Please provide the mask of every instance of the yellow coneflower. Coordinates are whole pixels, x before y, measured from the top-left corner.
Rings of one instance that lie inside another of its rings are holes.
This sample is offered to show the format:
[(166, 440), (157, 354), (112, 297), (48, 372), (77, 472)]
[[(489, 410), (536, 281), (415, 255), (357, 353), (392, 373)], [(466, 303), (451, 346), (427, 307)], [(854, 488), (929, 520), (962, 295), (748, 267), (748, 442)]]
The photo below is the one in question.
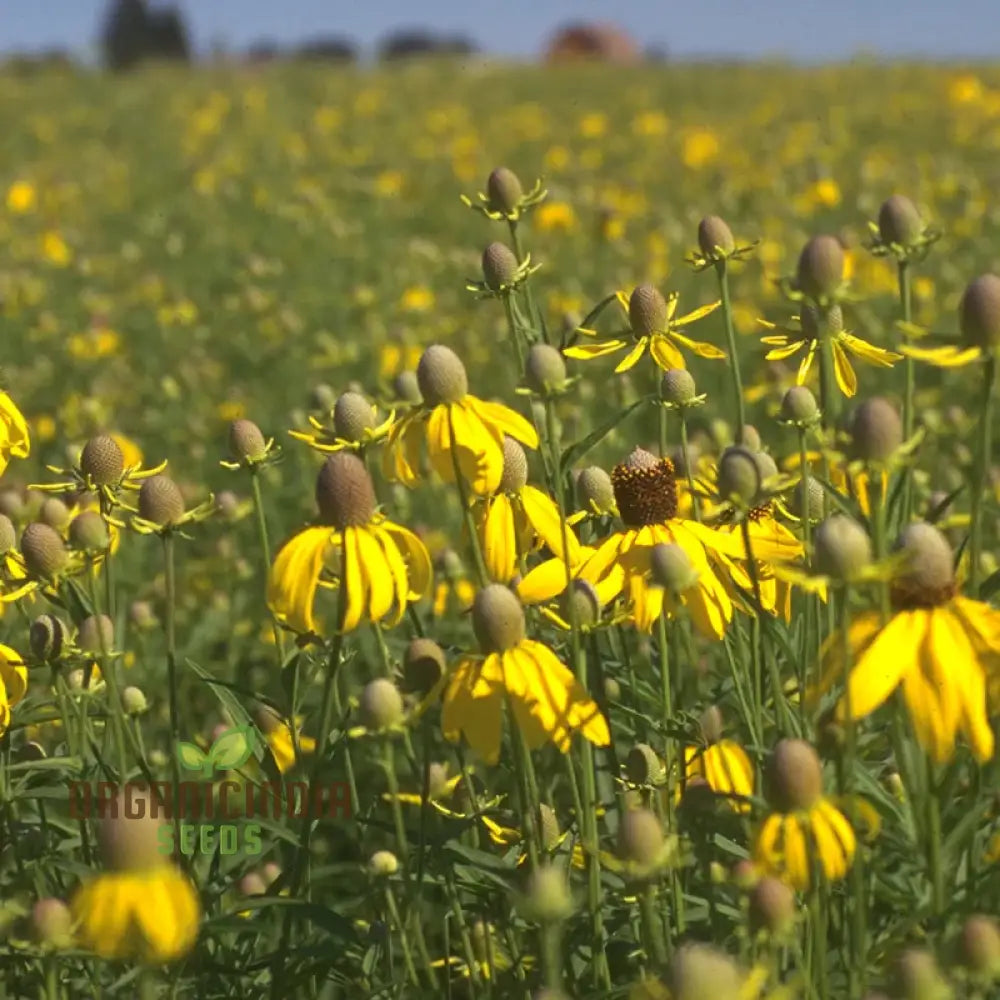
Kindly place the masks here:
[(312, 430), (308, 432), (298, 431), (288, 431), (291, 437), (304, 442), (317, 451), (324, 453), (332, 453), (342, 450), (361, 450), (385, 438), (391, 429), (395, 418), (395, 411), (390, 412), (383, 422), (378, 421), (378, 409), (357, 392), (349, 391), (340, 395), (334, 403), (331, 427), (312, 416), (307, 417)]
[(483, 401), (469, 393), (467, 375), (463, 363), (451, 349), (442, 345), (432, 345), (424, 352), (416, 371), (423, 402), (395, 423), (389, 434), (384, 463), (385, 474), (410, 486), (417, 480), (421, 440), (425, 441), (432, 467), (444, 481), (454, 482), (456, 466), (462, 478), (477, 495), (490, 495), (499, 488), (503, 470), (503, 440), (505, 434), (531, 448), (538, 448), (538, 436), (528, 420), (501, 404)]
[(578, 731), (593, 744), (606, 747), (611, 739), (607, 723), (596, 704), (579, 682), (547, 646), (526, 637), (524, 613), (518, 598), (503, 585), (491, 584), (478, 593), (472, 609), (473, 626), (484, 655), (463, 657), (454, 668), (443, 694), (442, 730), (447, 739), (457, 741), (462, 735), (488, 764), (499, 760), (504, 702), (508, 701), (529, 747), (535, 749), (550, 741), (564, 753), (569, 751), (572, 733)]
[(197, 891), (189, 879), (170, 862), (171, 831), (153, 812), (159, 808), (150, 796), (121, 793), (105, 815), (100, 828), (101, 853), (107, 870), (81, 885), (70, 902), (80, 944), (105, 959), (131, 959), (156, 964), (173, 961), (186, 955), (196, 942), (201, 910)]
[(8, 564), (9, 569), (17, 568), (5, 583), (11, 588), (0, 594), (0, 602), (13, 602), (39, 591), (53, 593), (57, 582), (64, 577), (80, 572), (84, 566), (83, 560), (75, 553), (68, 551), (59, 532), (44, 522), (33, 522), (25, 527), (20, 540), (20, 561)]
[(521, 446), (510, 437), (505, 437), (503, 445), (503, 474), (497, 491), (477, 504), (475, 510), (475, 520), (486, 568), (491, 579), (500, 583), (509, 583), (518, 571), (525, 556), (542, 541), (561, 559), (564, 549), (564, 535), (571, 562), (578, 559), (580, 544), (571, 528), (563, 525), (556, 505), (545, 493), (527, 484), (527, 459)]
[(755, 839), (753, 853), (755, 862), (769, 873), (785, 879), (796, 889), (803, 890), (811, 886), (814, 866), (829, 881), (839, 880), (845, 876), (854, 856), (856, 845), (855, 833), (847, 819), (823, 793), (821, 764), (813, 748), (802, 740), (786, 739), (779, 742), (772, 754), (768, 767), (767, 795), (774, 811), (766, 818)]
[(377, 622), (391, 615), (390, 622), (399, 622), (408, 603), (428, 594), (431, 583), (431, 563), (424, 545), (415, 534), (377, 513), (373, 484), (363, 462), (351, 452), (340, 452), (328, 458), (317, 477), (316, 496), (322, 523), (302, 530), (283, 546), (276, 557), (269, 576), (268, 603), (279, 622), (302, 633), (316, 633), (319, 629), (312, 610), (318, 585), (330, 585), (322, 578), (330, 560), (340, 556), (335, 575), (342, 590), (342, 630), (351, 632), (363, 621)]
[[(602, 621), (601, 612), (613, 602), (620, 589), (615, 580), (607, 578), (596, 586), (578, 577), (580, 571), (595, 550), (587, 546), (580, 545), (575, 558), (568, 561), (555, 557), (536, 565), (519, 581), (515, 589), (522, 602), (527, 605), (538, 605), (540, 613), (555, 626), (566, 631), (572, 630), (575, 618), (576, 627), (588, 631), (603, 624), (613, 624), (627, 619), (627, 615), (619, 614)], [(557, 597), (559, 602), (551, 604)]]
[(844, 330), (841, 307), (833, 304), (824, 320), (812, 305), (803, 302), (800, 316), (792, 319), (800, 321), (800, 330), (785, 328), (761, 319), (757, 321), (767, 329), (780, 332), (760, 338), (761, 342), (770, 348), (764, 359), (768, 361), (779, 361), (790, 357), (805, 348), (806, 352), (800, 364), (796, 377), (796, 385), (805, 384), (817, 352), (824, 336), (829, 336), (832, 341), (835, 380), (844, 396), (853, 397), (857, 388), (857, 378), (851, 362), (851, 357), (879, 367), (890, 368), (903, 356), (876, 346)]
[(743, 558), (744, 550), (739, 540), (698, 523), (678, 518), (678, 496), (673, 464), (668, 458), (659, 459), (641, 448), (636, 448), (625, 462), (614, 467), (611, 478), (616, 503), (624, 528), (602, 541), (580, 571), (580, 578), (602, 588), (602, 593), (612, 596), (627, 590), (638, 619), (648, 623), (655, 619), (650, 602), (663, 601), (663, 588), (651, 587), (649, 581), (652, 549), (658, 544), (677, 545), (684, 551), (697, 575), (697, 583), (685, 596), (685, 602), (697, 627), (707, 635), (720, 638), (732, 613), (731, 599), (709, 565), (707, 551), (716, 551), (736, 559)]
[(10, 647), (0, 644), (0, 735), (6, 732), (10, 725), (13, 707), (24, 698), (27, 688), (28, 673), (23, 657)]
[[(647, 351), (659, 367), (664, 371), (686, 367), (682, 347), (701, 357), (713, 359), (725, 359), (725, 352), (710, 344), (693, 340), (681, 334), (678, 330), (708, 315), (721, 305), (721, 301), (700, 307), (685, 315), (676, 317), (679, 293), (672, 293), (667, 300), (653, 285), (645, 284), (636, 287), (629, 296), (620, 290), (615, 297), (627, 316), (629, 328), (611, 339), (595, 343), (571, 346), (564, 351), (565, 356), (585, 360), (596, 358), (620, 351), (631, 345), (631, 349), (615, 369), (616, 373), (626, 372), (636, 365)], [(589, 336), (597, 336), (596, 331), (581, 327), (577, 332)], [(633, 339), (623, 339), (627, 333)]]
[(0, 475), (6, 470), (11, 457), (26, 458), (30, 453), (30, 440), (27, 422), (15, 403), (7, 393), (0, 391)]
[[(1000, 697), (1000, 613), (986, 604), (959, 595), (954, 573), (952, 549), (942, 534), (929, 523), (916, 523), (905, 528), (898, 543), (905, 560), (904, 567), (891, 579), (890, 592), (894, 614), (884, 626), (879, 611), (864, 612), (851, 620), (848, 651), (853, 664), (847, 690), (835, 709), (839, 719), (859, 719), (875, 711), (900, 687), (919, 741), (937, 763), (952, 758), (957, 734), (963, 733), (978, 761), (990, 760), (994, 752), (994, 735), (988, 719), (988, 698)], [(834, 685), (844, 674), (840, 644), (831, 640), (824, 651), (825, 669), (814, 698)]]
[(733, 740), (724, 738), (722, 716), (717, 706), (712, 706), (702, 716), (700, 725), (703, 745), (697, 746), (687, 745), (684, 750), (684, 785), (697, 777), (704, 779), (715, 794), (726, 797), (733, 809), (739, 812), (748, 812), (750, 807), (747, 800), (753, 795), (755, 774), (753, 766), (745, 750)]

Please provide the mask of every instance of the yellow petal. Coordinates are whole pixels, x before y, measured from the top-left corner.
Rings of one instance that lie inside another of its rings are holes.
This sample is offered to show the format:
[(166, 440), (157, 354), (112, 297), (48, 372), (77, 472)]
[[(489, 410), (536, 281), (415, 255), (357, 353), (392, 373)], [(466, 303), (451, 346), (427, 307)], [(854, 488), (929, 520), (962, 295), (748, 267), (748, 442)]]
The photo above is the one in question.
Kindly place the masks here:
[(268, 603), (278, 620), (299, 631), (312, 632), (317, 631), (313, 613), (313, 603), (318, 580), (323, 567), (324, 554), (337, 537), (330, 527), (308, 527), (288, 541), (279, 552), (271, 569), (268, 587)]
[[(564, 535), (563, 524), (556, 505), (548, 496), (529, 484), (520, 490), (520, 499), (526, 516), (538, 537), (560, 558), (568, 558), (563, 549)], [(580, 545), (573, 530), (566, 524), (565, 529), (565, 539), (570, 565), (578, 564), (580, 557)]]
[(563, 354), (567, 357), (583, 360), (587, 360), (604, 356), (620, 350), (626, 346), (626, 342), (621, 340), (611, 340), (593, 344), (578, 344), (564, 349)]
[(690, 324), (712, 313), (722, 305), (721, 299), (716, 302), (701, 306), (681, 317), (671, 320), (671, 327), (678, 327)]
[(650, 353), (658, 367), (665, 371), (673, 369), (685, 369), (686, 365), (683, 355), (671, 341), (669, 337), (662, 334), (654, 334), (651, 339), (650, 348)]
[(649, 337), (642, 337), (634, 346), (626, 356), (615, 368), (615, 373), (622, 373), (628, 371), (636, 365), (645, 352), (649, 343)]
[(483, 555), (487, 570), (492, 580), (506, 585), (515, 575), (518, 565), (518, 553), (515, 533), (513, 513), (510, 500), (505, 494), (499, 494), (486, 502), (481, 518), (481, 538)]
[(952, 344), (935, 348), (920, 348), (909, 345), (904, 345), (899, 348), (902, 354), (913, 359), (926, 362), (939, 367), (961, 367), (976, 361), (982, 357), (982, 350), (978, 347), (960, 349)]
[(836, 381), (843, 394), (850, 399), (855, 395), (857, 387), (856, 376), (850, 361), (839, 340), (833, 343), (834, 371)]

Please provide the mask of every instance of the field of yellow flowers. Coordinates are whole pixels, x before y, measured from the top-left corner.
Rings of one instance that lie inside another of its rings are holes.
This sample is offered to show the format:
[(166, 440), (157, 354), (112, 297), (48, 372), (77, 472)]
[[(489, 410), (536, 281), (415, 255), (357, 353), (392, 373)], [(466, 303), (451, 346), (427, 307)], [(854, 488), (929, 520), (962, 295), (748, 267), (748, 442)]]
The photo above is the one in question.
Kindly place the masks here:
[(1000, 709), (1000, 470), (993, 439), (1000, 324), (997, 182), (1000, 70), (869, 64), (807, 70), (775, 65), (547, 69), (468, 62), (367, 70), (284, 65), (146, 70), (122, 80), (82, 73), (0, 74), (0, 314), (6, 336), (0, 404), (0, 952), (4, 996), (56, 998), (627, 998), (631, 1000), (987, 1000), (1000, 992), (1000, 804), (994, 728)]

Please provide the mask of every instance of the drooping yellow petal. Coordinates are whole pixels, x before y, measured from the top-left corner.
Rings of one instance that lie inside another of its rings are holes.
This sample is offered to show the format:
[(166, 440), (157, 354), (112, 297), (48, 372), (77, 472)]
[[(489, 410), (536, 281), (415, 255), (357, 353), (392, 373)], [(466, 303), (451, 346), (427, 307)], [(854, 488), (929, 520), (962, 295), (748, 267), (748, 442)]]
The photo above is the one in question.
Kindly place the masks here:
[(860, 338), (846, 332), (842, 332), (837, 339), (847, 351), (871, 364), (882, 367), (891, 368), (895, 362), (901, 360), (903, 356), (892, 351), (878, 347)]
[[(539, 538), (560, 558), (566, 558), (563, 549), (564, 535), (563, 526), (556, 503), (535, 487), (527, 485), (520, 490), (520, 500), (530, 525)], [(580, 558), (580, 544), (573, 530), (567, 525), (565, 529), (565, 539), (570, 565), (576, 565)]]
[(356, 549), (361, 572), (365, 580), (368, 598), (365, 616), (370, 622), (379, 622), (389, 613), (394, 603), (394, 579), (383, 549), (376, 535), (367, 527), (353, 529)]
[(959, 706), (960, 724), (977, 759), (983, 761), (990, 759), (994, 751), (994, 735), (988, 719), (986, 687), (986, 680), (972, 643), (960, 619), (952, 614), (949, 606), (935, 610), (935, 623), (938, 629), (933, 648), (927, 651), (937, 660), (938, 672), (954, 683)]
[(483, 511), (479, 515), (481, 527), (480, 532), (483, 556), (487, 571), (493, 581), (508, 584), (518, 570), (518, 552), (511, 500), (504, 494), (499, 494), (486, 501)]
[[(805, 345), (806, 340), (800, 340), (790, 343), (786, 343), (781, 346), (775, 347), (765, 354), (765, 360), (770, 361), (784, 360), (796, 353)], [(763, 338), (765, 343), (771, 340), (776, 340), (779, 338)], [(783, 342), (786, 338), (780, 338)]]
[(687, 325), (696, 321), (712, 313), (722, 305), (721, 299), (712, 303), (701, 306), (686, 314), (678, 318), (673, 318), (670, 323), (671, 327), (679, 327)]
[(811, 881), (811, 870), (806, 832), (803, 828), (803, 820), (796, 815), (787, 816), (783, 828), (784, 836), (782, 845), (783, 865), (783, 873), (792, 886), (801, 890), (807, 888)]
[(796, 384), (801, 385), (805, 384), (807, 378), (813, 362), (818, 346), (818, 341), (814, 340), (809, 343), (808, 349), (801, 362), (797, 371), (796, 378)]
[(686, 348), (698, 356), (708, 359), (725, 359), (727, 355), (723, 350), (709, 343), (700, 341), (696, 341), (672, 330), (669, 335), (672, 341)]
[(319, 526), (304, 529), (287, 542), (278, 553), (270, 572), (268, 587), (268, 604), (279, 621), (298, 631), (305, 632), (317, 632), (313, 613), (313, 602), (326, 551), (338, 538), (330, 527)]
[(409, 590), (409, 600), (414, 601), (426, 596), (430, 591), (433, 573), (431, 559), (424, 544), (418, 536), (408, 529), (391, 521), (385, 520), (381, 525), (382, 529), (390, 534), (396, 542), (406, 561)]
[(982, 350), (978, 347), (973, 347), (962, 349), (954, 345), (949, 345), (933, 348), (921, 348), (910, 345), (904, 345), (899, 348), (902, 354), (913, 359), (929, 363), (939, 367), (947, 368), (964, 366), (979, 360), (982, 356)]
[(620, 350), (628, 345), (624, 340), (610, 340), (592, 344), (578, 344), (564, 349), (563, 354), (567, 357), (583, 360), (588, 360), (605, 356)]
[(28, 678), (28, 670), (23, 657), (9, 646), (0, 644), (0, 682), (5, 690), (5, 700), (11, 707), (22, 700), (27, 690)]
[(650, 353), (658, 367), (664, 371), (668, 371), (672, 369), (686, 369), (686, 363), (683, 355), (667, 335), (660, 333), (652, 335), (650, 346)]
[(467, 742), (488, 764), (495, 764), (499, 758), (501, 740), (504, 690), (499, 655), (493, 654), (481, 662), (469, 657), (458, 662), (450, 678), (442, 699), (442, 731), (446, 739), (456, 743), (463, 734)]
[(345, 603), (343, 611), (343, 632), (353, 631), (364, 619), (369, 602), (370, 582), (360, 554), (358, 536), (365, 530), (348, 526), (343, 533), (341, 583), (341, 591), (340, 600)]
[(629, 352), (618, 364), (615, 369), (615, 373), (622, 373), (628, 371), (636, 365), (643, 355), (648, 347), (650, 338), (643, 336), (637, 342)]
[(834, 372), (836, 381), (842, 393), (849, 398), (855, 395), (857, 387), (856, 375), (847, 355), (839, 339), (833, 342)]
[(503, 404), (479, 399), (473, 396), (467, 396), (464, 401), (466, 407), (473, 410), (480, 418), (485, 425), (490, 426), (500, 435), (502, 445), (502, 435), (510, 436), (529, 448), (536, 449), (539, 444), (537, 432), (530, 422), (520, 414)]

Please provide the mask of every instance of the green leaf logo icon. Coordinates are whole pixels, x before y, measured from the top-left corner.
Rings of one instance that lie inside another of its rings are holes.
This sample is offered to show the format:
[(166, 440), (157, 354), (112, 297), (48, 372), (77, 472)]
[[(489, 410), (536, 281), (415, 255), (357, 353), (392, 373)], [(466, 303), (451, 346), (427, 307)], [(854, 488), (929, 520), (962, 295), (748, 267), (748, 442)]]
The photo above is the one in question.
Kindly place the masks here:
[(220, 735), (209, 749), (208, 758), (212, 765), (219, 770), (229, 770), (237, 768), (246, 762), (253, 752), (252, 737), (253, 739), (252, 727), (244, 726), (231, 728)]
[(182, 767), (191, 771), (203, 772), (207, 769), (211, 772), (211, 765), (209, 759), (197, 745), (187, 742), (179, 741), (176, 747), (177, 758)]

